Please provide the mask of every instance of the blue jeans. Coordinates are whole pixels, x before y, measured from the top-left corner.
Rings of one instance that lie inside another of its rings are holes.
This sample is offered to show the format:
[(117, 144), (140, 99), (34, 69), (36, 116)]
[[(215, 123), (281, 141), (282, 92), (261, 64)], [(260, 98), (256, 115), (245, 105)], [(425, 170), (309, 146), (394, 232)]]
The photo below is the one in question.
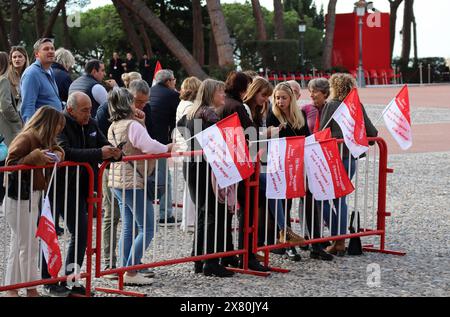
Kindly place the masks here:
[[(268, 199), (268, 208), (273, 217), (273, 219), (277, 218), (277, 222), (278, 228), (279, 230), (283, 230), (285, 227), (285, 216), (284, 211), (283, 204), (281, 199)], [(266, 197), (266, 185), (267, 173), (261, 173), (260, 175), (259, 184), (260, 182), (259, 192), (262, 197)], [(276, 213), (278, 215), (275, 217)]]
[[(334, 199), (333, 202), (335, 212), (332, 208), (330, 212), (330, 206), (329, 201), (323, 201), (323, 218), (325, 223), (327, 224), (331, 231), (331, 236), (344, 235), (347, 233), (347, 221), (348, 209), (346, 201), (346, 196), (338, 199)], [(351, 167), (350, 174), (348, 173), (349, 169), (349, 158), (345, 158), (343, 161), (344, 166), (350, 179), (352, 179), (355, 173), (355, 159), (351, 158), (350, 169)], [(321, 205), (321, 201), (316, 201), (317, 210), (320, 212)], [(331, 229), (330, 226), (330, 213), (332, 214), (331, 221)], [(339, 224), (339, 217), (340, 219), (340, 227)], [(340, 205), (340, 211), (338, 210)]]
[[(165, 219), (166, 207), (166, 196), (167, 198), (167, 218), (173, 217), (172, 196), (172, 186), (171, 182), (170, 171), (168, 171), (168, 176), (167, 193), (166, 190), (166, 173), (167, 159), (158, 159), (158, 168), (148, 179), (148, 183), (147, 190), (149, 199), (153, 201), (155, 198), (155, 185), (157, 185), (157, 197), (160, 202), (160, 210), (159, 208), (160, 219)], [(157, 175), (157, 180), (155, 179)]]
[[(136, 189), (136, 202), (135, 211), (133, 214), (133, 201), (134, 191), (133, 189), (125, 190), (125, 200), (122, 202), (123, 196), (122, 198), (123, 191), (120, 189), (114, 189), (114, 193), (119, 203), (122, 222), (122, 231), (119, 246), (120, 265), (125, 266), (140, 265), (144, 250), (148, 248), (154, 235), (154, 217), (153, 206), (150, 199), (147, 198), (146, 217), (144, 225), (144, 189)], [(133, 223), (138, 233), (134, 239), (133, 235)], [(145, 247), (144, 244), (144, 235), (145, 237)]]

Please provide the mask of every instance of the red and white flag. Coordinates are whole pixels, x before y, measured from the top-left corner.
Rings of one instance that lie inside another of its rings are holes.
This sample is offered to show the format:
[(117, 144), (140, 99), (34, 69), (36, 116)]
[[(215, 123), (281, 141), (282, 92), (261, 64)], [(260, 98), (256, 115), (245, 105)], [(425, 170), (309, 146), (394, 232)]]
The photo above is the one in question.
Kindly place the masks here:
[(270, 140), (268, 144), (266, 195), (268, 199), (291, 199), (305, 196), (304, 175), (304, 159), (303, 161), (305, 137), (292, 137), (288, 138)]
[(320, 141), (325, 141), (323, 140), (331, 139), (332, 137), (330, 128), (326, 128), (326, 129), (315, 133), (305, 138), (305, 145), (310, 145), (308, 144), (316, 143)]
[(388, 130), (399, 145), (403, 150), (408, 150), (412, 145), (412, 131), (411, 126), (410, 111), (409, 94), (407, 85), (405, 85), (396, 97), (391, 102), (387, 107), (383, 113), (384, 121)]
[(159, 61), (157, 61), (155, 68), (154, 75), (153, 79), (152, 86), (155, 86), (156, 82), (156, 75), (161, 69), (162, 71), (162, 67)]
[(355, 158), (368, 151), (369, 147), (364, 120), (362, 105), (359, 98), (358, 93), (356, 88), (354, 88), (334, 113), (332, 117), (338, 124), (342, 131), (345, 143), (352, 154)]
[(305, 164), (309, 188), (315, 199), (321, 201), (339, 198), (347, 195), (354, 191), (354, 187), (350, 180), (340, 157), (336, 139), (330, 139), (305, 146)]
[(237, 183), (251, 176), (254, 172), (254, 166), (250, 159), (249, 151), (246, 142), (244, 133), (238, 116), (236, 113), (221, 121), (198, 134), (195, 137), (201, 146), (208, 161), (217, 180), (218, 185), (222, 189)]
[(53, 218), (51, 212), (50, 202), (48, 196), (47, 196), (44, 201), (43, 209), (40, 217), (39, 224), (37, 229), (36, 236), (37, 237), (41, 238), (41, 246), (47, 265), (49, 274), (54, 278), (58, 277), (58, 275), (62, 265), (62, 259), (54, 223)]

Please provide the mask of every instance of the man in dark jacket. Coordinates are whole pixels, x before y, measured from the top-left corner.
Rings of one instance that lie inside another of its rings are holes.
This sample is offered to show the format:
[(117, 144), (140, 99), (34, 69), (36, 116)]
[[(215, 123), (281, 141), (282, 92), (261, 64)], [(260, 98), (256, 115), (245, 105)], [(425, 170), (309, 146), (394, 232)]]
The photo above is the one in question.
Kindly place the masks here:
[(75, 63), (75, 59), (70, 51), (63, 48), (59, 48), (55, 53), (55, 61), (52, 66), (53, 71), (55, 76), (55, 80), (58, 88), (60, 98), (64, 105), (67, 103), (69, 92), (70, 85), (72, 84), (72, 79), (70, 75), (70, 71)]
[[(176, 111), (180, 101), (179, 94), (175, 89), (176, 80), (172, 70), (162, 70), (157, 73), (155, 78), (156, 84), (151, 88), (150, 97), (150, 101), (148, 106), (151, 113), (151, 128), (147, 124), (147, 128), (151, 137), (165, 145), (172, 143), (172, 133), (176, 124)], [(172, 192), (170, 172), (168, 175), (168, 183), (166, 189), (166, 164), (167, 160), (159, 160), (158, 169), (153, 175), (152, 184), (157, 181), (158, 189), (158, 197), (160, 200), (160, 224), (175, 224), (175, 217), (173, 216), (171, 190)], [(167, 194), (167, 215), (166, 210), (166, 192)], [(156, 181), (155, 173), (158, 176)], [(167, 222), (165, 221), (167, 216)]]
[[(64, 129), (58, 137), (58, 143), (64, 149), (66, 161), (79, 162), (88, 162), (94, 170), (98, 172), (98, 164), (107, 159), (119, 160), (121, 156), (121, 150), (111, 146), (103, 134), (99, 129), (95, 121), (90, 117), (92, 105), (89, 96), (81, 92), (75, 92), (69, 96), (66, 111), (65, 109), (66, 124)], [(77, 178), (77, 167), (70, 167), (67, 173), (67, 191), (66, 187), (66, 168), (58, 172), (56, 194), (56, 208), (66, 220), (66, 224), (71, 236), (65, 263), (65, 274), (68, 276), (75, 273), (80, 273), (84, 258), (87, 240), (87, 205), (89, 176), (85, 168), (81, 167)], [(79, 283), (72, 287), (71, 293), (85, 294), (86, 290)], [(50, 278), (44, 260), (43, 262), (42, 277), (45, 279)], [(45, 287), (48, 294), (52, 296), (52, 289), (56, 285), (50, 285)]]
[(113, 53), (113, 58), (110, 60), (109, 65), (109, 70), (108, 75), (109, 73), (109, 78), (115, 80), (117, 84), (121, 87), (125, 86), (124, 85), (122, 81), (121, 77), (124, 72), (123, 63), (122, 59), (120, 59), (119, 54), (116, 52)]

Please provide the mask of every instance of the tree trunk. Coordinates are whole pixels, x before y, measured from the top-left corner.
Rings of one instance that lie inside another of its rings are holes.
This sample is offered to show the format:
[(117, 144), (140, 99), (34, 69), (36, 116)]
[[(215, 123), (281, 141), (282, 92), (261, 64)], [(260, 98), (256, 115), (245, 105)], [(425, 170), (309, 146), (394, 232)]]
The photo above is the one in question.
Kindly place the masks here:
[(192, 3), (193, 25), (193, 55), (200, 65), (203, 66), (205, 61), (204, 33), (203, 28), (202, 10), (201, 5), (201, 0), (193, 0)]
[(413, 27), (413, 37), (414, 55), (414, 68), (417, 68), (418, 66), (418, 53), (417, 34), (417, 26), (414, 11), (413, 12), (413, 17), (412, 21)]
[(328, 6), (328, 10), (326, 24), (326, 31), (324, 43), (324, 49), (322, 63), (322, 70), (330, 70), (332, 67), (332, 58), (334, 39), (335, 24), (336, 16), (336, 8), (337, 0), (329, 0)]
[(137, 21), (138, 25), (137, 26), (142, 39), (143, 39), (145, 52), (148, 56), (150, 58), (154, 56), (150, 39), (143, 23), (141, 19), (133, 13), (133, 20), (136, 21)]
[(230, 36), (221, 7), (219, 0), (207, 0), (207, 6), (211, 22), (211, 25), (217, 47), (217, 50), (219, 58), (219, 67), (234, 67), (233, 49)]
[[(11, 25), (18, 26), (20, 25), (20, 17), (19, 4), (18, 0), (11, 0), (10, 4), (11, 6)], [(17, 45), (20, 43), (21, 37), (20, 31), (20, 27), (11, 27), (10, 35), (10, 39), (11, 45)]]
[(10, 49), (10, 45), (8, 40), (8, 36), (6, 28), (5, 23), (3, 16), (2, 8), (0, 6), (0, 45), (3, 51), (9, 51)]
[(219, 64), (219, 59), (217, 50), (217, 46), (215, 40), (213, 32), (211, 30), (210, 34), (209, 51), (209, 64), (210, 68), (213, 67), (217, 67)]
[(401, 62), (401, 66), (403, 70), (407, 68), (409, 61), (411, 49), (411, 28), (413, 16), (413, 8), (414, 0), (405, 0), (404, 17), (402, 34), (403, 36), (402, 45)]
[(391, 53), (391, 59), (392, 61), (395, 42), (396, 34), (396, 30), (397, 12), (399, 7), (403, 0), (389, 0), (390, 4), (390, 33)]
[(37, 0), (35, 6), (35, 14), (36, 32), (37, 38), (41, 38), (44, 33), (45, 29), (45, 6), (47, 1), (45, 0)]
[(265, 24), (262, 11), (259, 0), (252, 0), (253, 15), (254, 15), (256, 23), (257, 33), (257, 39), (260, 41), (266, 41), (267, 39), (267, 34), (265, 26)]
[(137, 57), (137, 60), (141, 60), (144, 53), (141, 44), (141, 42), (133, 24), (130, 22), (132, 21), (130, 13), (128, 9), (117, 0), (112, 0), (113, 3), (120, 17), (122, 24), (127, 35), (128, 41), (129, 41), (135, 56)]
[(65, 7), (67, 0), (59, 0), (57, 4), (51, 14), (46, 27), (43, 34), (43, 37), (50, 37), (52, 34), (53, 28), (57, 20), (59, 14), (62, 9), (65, 8)]
[(284, 39), (285, 35), (284, 28), (284, 18), (283, 5), (281, 1), (282, 0), (275, 0), (273, 1), (274, 7), (274, 17), (275, 37), (277, 39)]
[(67, 24), (67, 16), (66, 7), (64, 6), (62, 10), (62, 21), (63, 25), (64, 43), (64, 47), (69, 50), (73, 49), (72, 48), (72, 44), (70, 36), (69, 28)]
[(120, 2), (142, 19), (148, 27), (150, 27), (180, 62), (190, 76), (195, 76), (202, 80), (208, 77), (201, 67), (193, 57), (167, 27), (161, 21), (146, 5), (142, 0), (117, 0)]

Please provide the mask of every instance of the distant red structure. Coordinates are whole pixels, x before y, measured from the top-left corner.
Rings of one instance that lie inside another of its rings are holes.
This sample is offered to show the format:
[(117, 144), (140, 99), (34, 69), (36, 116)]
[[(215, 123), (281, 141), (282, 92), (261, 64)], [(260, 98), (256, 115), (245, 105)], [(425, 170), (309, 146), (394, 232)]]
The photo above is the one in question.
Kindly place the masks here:
[[(363, 66), (367, 76), (378, 74), (380, 84), (384, 76), (384, 72), (389, 73), (391, 69), (390, 42), (390, 15), (387, 13), (375, 13), (371, 14), (367, 13), (363, 20)], [(331, 65), (345, 67), (348, 71), (353, 72), (358, 69), (359, 61), (359, 21), (358, 16), (354, 13), (348, 14), (337, 14), (334, 38), (334, 46)]]

